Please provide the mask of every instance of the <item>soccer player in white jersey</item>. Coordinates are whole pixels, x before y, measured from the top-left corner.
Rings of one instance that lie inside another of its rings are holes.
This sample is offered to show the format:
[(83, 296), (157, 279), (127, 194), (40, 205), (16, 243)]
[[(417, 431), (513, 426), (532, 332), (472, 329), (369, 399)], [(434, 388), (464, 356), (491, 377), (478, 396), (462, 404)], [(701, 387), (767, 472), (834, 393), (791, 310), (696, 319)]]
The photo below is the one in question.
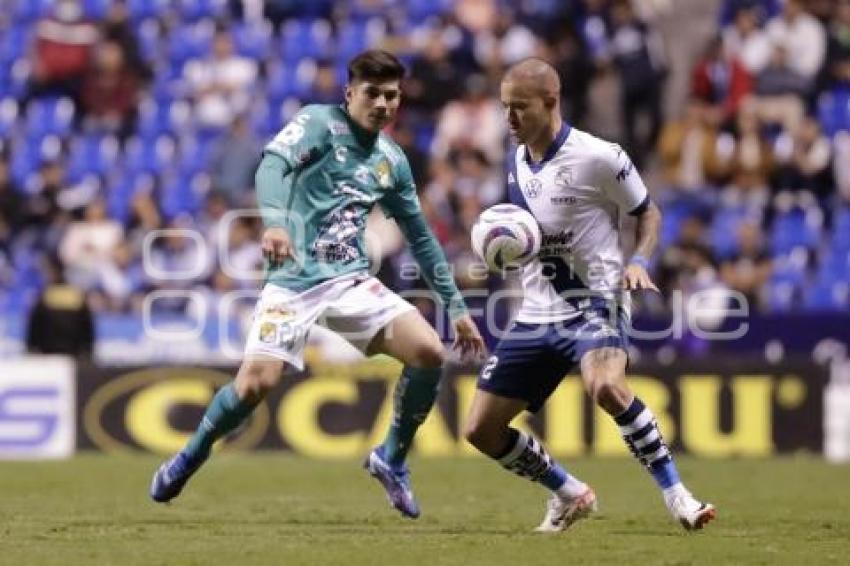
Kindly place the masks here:
[[(465, 429), (466, 440), (510, 471), (546, 486), (552, 493), (545, 516), (537, 531), (560, 531), (597, 509), (596, 493), (552, 458), (537, 439), (508, 425), (523, 410), (537, 412), (565, 375), (578, 364), (585, 388), (599, 406), (614, 418), (628, 447), (653, 476), (671, 513), (687, 530), (701, 528), (716, 515), (713, 505), (697, 501), (680, 481), (679, 474), (650, 409), (635, 396), (626, 381), (628, 296), (631, 290), (657, 290), (647, 272), (647, 263), (657, 243), (661, 215), (628, 157), (620, 147), (573, 128), (562, 120), (559, 105), (560, 82), (554, 69), (541, 59), (527, 59), (510, 68), (501, 83), (501, 98), (512, 136), (521, 144), (508, 156), (508, 191), (511, 202), (529, 210), (539, 222), (543, 236), (539, 257), (522, 269), (523, 300), (519, 312), (481, 372)], [(624, 212), (637, 217), (636, 251), (625, 263), (619, 243), (619, 218)]]

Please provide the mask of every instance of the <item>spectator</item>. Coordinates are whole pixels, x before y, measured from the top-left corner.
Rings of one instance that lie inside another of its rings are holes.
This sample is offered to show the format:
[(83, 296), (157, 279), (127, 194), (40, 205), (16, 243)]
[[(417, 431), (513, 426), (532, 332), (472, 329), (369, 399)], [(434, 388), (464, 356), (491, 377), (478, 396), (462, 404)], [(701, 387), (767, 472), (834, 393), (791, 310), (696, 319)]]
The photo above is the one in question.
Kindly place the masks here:
[(723, 168), (717, 153), (718, 145), (718, 133), (705, 104), (699, 100), (691, 99), (688, 103), (684, 117), (679, 120), (673, 120), (666, 123), (660, 137), (658, 150), (666, 183), (670, 186), (689, 192), (699, 190), (707, 185), (719, 182), (723, 174)]
[(45, 162), (41, 165), (38, 176), (34, 184), (35, 190), (31, 191), (25, 202), (24, 221), (25, 225), (44, 235), (48, 227), (64, 219), (65, 215), (59, 204), (59, 195), (66, 185), (65, 170), (61, 162), (55, 160)]
[(494, 75), (498, 75), (502, 69), (536, 53), (538, 41), (537, 37), (525, 26), (515, 21), (513, 14), (508, 10), (501, 10), (496, 17), (492, 28), (483, 31), (475, 35), (475, 49), (476, 57), (482, 68), (487, 69)]
[(226, 29), (218, 29), (214, 35), (212, 55), (204, 59), (190, 61), (185, 68), (184, 75), (195, 104), (196, 118), (201, 125), (208, 128), (217, 129), (227, 126), (238, 115), (245, 112), (250, 104), (250, 89), (254, 84), (258, 74), (256, 61), (235, 55), (231, 34)]
[(17, 233), (22, 221), (21, 215), (24, 207), (23, 198), (14, 183), (9, 174), (9, 165), (5, 156), (0, 156), (0, 242), (5, 245), (8, 245)]
[(149, 65), (142, 57), (139, 49), (139, 45), (129, 17), (129, 11), (125, 0), (113, 0), (109, 5), (105, 18), (101, 23), (101, 36), (105, 40), (117, 43), (121, 47), (126, 65), (138, 75), (139, 79), (145, 82), (152, 78), (152, 71)]
[(161, 211), (153, 198), (153, 187), (145, 187), (140, 189), (131, 197), (130, 210), (130, 215), (126, 226), (127, 238), (135, 252), (141, 253), (144, 238), (149, 232), (163, 228), (164, 223)]
[(824, 67), (825, 85), (830, 89), (850, 87), (850, 0), (838, 0), (834, 18), (829, 28), (827, 55)]
[(100, 274), (100, 285), (91, 296), (91, 302), (97, 306), (94, 310), (104, 310), (115, 312), (140, 311), (144, 301), (144, 291), (145, 280), (142, 263), (133, 250), (129, 242), (123, 241), (116, 246), (109, 261), (103, 264)]
[(772, 271), (772, 261), (764, 246), (760, 226), (751, 222), (744, 222), (738, 226), (738, 250), (734, 255), (722, 263), (720, 269), (722, 281), (730, 288), (744, 294), (750, 306), (751, 311), (755, 311), (761, 302), (760, 291), (770, 278)]
[(61, 265), (57, 259), (50, 259), (45, 269), (47, 283), (29, 314), (26, 342), (27, 351), (31, 353), (44, 354), (63, 354), (83, 358), (90, 358), (93, 351), (95, 332), (93, 317), (83, 292), (65, 282)]
[(488, 162), (481, 150), (466, 149), (453, 152), (450, 156), (450, 162), (455, 169), (456, 173), (453, 186), (455, 196), (462, 201), (466, 199), (475, 198), (479, 207), (485, 208), (504, 201), (505, 197), (504, 182), (500, 176)]
[(740, 111), (737, 121), (737, 138), (721, 140), (720, 146), (728, 145), (728, 150), (722, 150), (726, 155), (721, 155), (721, 159), (726, 158), (726, 165), (733, 183), (726, 191), (733, 199), (757, 208), (763, 207), (767, 199), (768, 180), (773, 172), (773, 155), (771, 147), (762, 135), (760, 122), (756, 114), (750, 111)]
[(572, 124), (582, 128), (588, 112), (588, 95), (594, 75), (595, 69), (588, 48), (583, 38), (568, 20), (549, 39), (542, 47), (544, 58), (552, 62), (560, 77), (562, 93), (561, 107), (565, 117)]
[(805, 189), (813, 192), (820, 197), (827, 197), (832, 191), (834, 185), (831, 171), (832, 151), (830, 140), (822, 133), (819, 122), (811, 117), (806, 117), (792, 135), (783, 135), (777, 140), (775, 153), (777, 164), (774, 186), (779, 189)]
[(140, 79), (134, 70), (126, 63), (124, 52), (119, 44), (113, 41), (105, 41), (99, 47), (92, 67), (83, 80), (81, 101), (86, 126), (91, 129), (117, 134), (123, 139), (132, 134), (135, 126), (140, 89)]
[(81, 80), (88, 68), (91, 50), (98, 40), (98, 30), (95, 24), (85, 20), (82, 7), (78, 0), (58, 0), (49, 17), (41, 19), (37, 24), (31, 80), (25, 100), (43, 96), (66, 96), (78, 103)]
[(788, 66), (812, 84), (824, 61), (826, 47), (826, 37), (824, 29), (820, 22), (804, 10), (801, 0), (785, 0), (781, 14), (772, 19), (767, 25), (766, 30), (774, 46), (783, 47), (788, 56)]
[[(661, 128), (662, 114), (661, 109), (664, 77), (666, 72), (660, 36), (645, 24), (637, 19), (628, 0), (619, 0), (614, 3), (612, 10), (612, 32), (611, 43), (612, 57), (620, 78), (621, 104), (627, 150), (638, 168), (642, 167), (649, 148), (655, 147)], [(649, 122), (649, 128), (646, 135), (638, 135), (638, 123), (641, 116), (646, 116)]]
[(213, 188), (223, 194), (231, 206), (254, 206), (251, 202), (253, 195), (250, 190), (254, 183), (254, 173), (261, 157), (261, 144), (252, 132), (246, 116), (241, 115), (236, 117), (230, 126), (228, 133), (214, 147), (211, 158), (211, 172)]
[(728, 56), (723, 52), (722, 41), (718, 36), (711, 39), (702, 58), (697, 64), (694, 70), (692, 80), (692, 95), (708, 105), (708, 109), (713, 115), (718, 124), (727, 125), (733, 121), (742, 101), (752, 91), (752, 79), (742, 64), (733, 56)]
[(84, 219), (73, 223), (69, 226), (60, 244), (59, 253), (61, 259), (66, 267), (68, 279), (74, 285), (86, 291), (92, 290), (101, 284), (101, 275), (106, 265), (110, 264), (116, 249), (123, 239), (123, 228), (117, 221), (110, 219), (107, 215), (105, 204), (102, 199), (95, 199), (86, 207)]
[(466, 93), (463, 99), (448, 103), (444, 108), (438, 120), (434, 141), (431, 149), (435, 158), (446, 159), (452, 150), (472, 148), (477, 149), (484, 153), (490, 163), (501, 163), (504, 156), (504, 140), (507, 132), (500, 103), (488, 93), (489, 86), (483, 75), (472, 75), (466, 79)]
[(424, 45), (421, 51), (414, 59), (410, 68), (410, 76), (405, 82), (405, 108), (409, 110), (419, 110), (429, 116), (435, 114), (449, 101), (459, 97), (461, 92), (458, 86), (462, 80), (456, 68), (449, 57), (449, 51), (438, 30), (429, 30), (425, 37)]
[(788, 65), (786, 55), (783, 48), (775, 47), (770, 64), (757, 77), (755, 95), (750, 102), (753, 110), (762, 122), (769, 124), (781, 124), (785, 131), (792, 132), (797, 130), (802, 120), (805, 110), (803, 101), (812, 83), (795, 71)]
[(755, 5), (743, 5), (736, 11), (733, 23), (725, 28), (722, 35), (724, 53), (727, 58), (738, 58), (748, 73), (755, 76), (763, 70), (769, 63), (772, 51), (772, 44), (767, 34), (760, 26), (758, 10)]
[(342, 90), (338, 82), (336, 70), (330, 61), (321, 61), (317, 66), (315, 75), (310, 93), (307, 98), (314, 104), (337, 104), (343, 99)]

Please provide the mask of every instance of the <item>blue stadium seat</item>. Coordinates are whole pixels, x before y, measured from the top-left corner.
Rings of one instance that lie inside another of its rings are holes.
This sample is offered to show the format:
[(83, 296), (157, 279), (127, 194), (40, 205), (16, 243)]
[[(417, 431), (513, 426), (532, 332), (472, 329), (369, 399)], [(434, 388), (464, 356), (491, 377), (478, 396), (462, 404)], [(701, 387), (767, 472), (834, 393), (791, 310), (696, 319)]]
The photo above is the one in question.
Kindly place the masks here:
[(232, 31), (236, 52), (242, 56), (260, 60), (266, 59), (269, 55), (271, 40), (271, 28), (267, 25), (242, 24), (234, 26)]
[(14, 24), (3, 30), (0, 36), (0, 63), (5, 67), (11, 67), (14, 61), (27, 55), (27, 50), (31, 42), (33, 26), (18, 24)]
[(770, 248), (774, 254), (785, 254), (797, 247), (804, 247), (810, 249), (816, 248), (819, 242), (821, 234), (821, 227), (812, 219), (820, 216), (818, 212), (814, 215), (799, 209), (794, 209), (784, 213), (780, 213), (774, 218), (770, 233)]
[(151, 18), (155, 18), (167, 9), (171, 0), (126, 0), (129, 14), (132, 20), (137, 21)]
[(12, 98), (5, 98), (0, 101), (0, 138), (7, 139), (11, 136), (18, 122), (19, 112), (19, 106), (16, 100)]
[(171, 31), (168, 41), (168, 55), (172, 68), (182, 69), (183, 65), (191, 59), (203, 58), (210, 54), (212, 49), (213, 27), (209, 22), (202, 21), (194, 24), (185, 25)]
[(70, 134), (72, 129), (76, 110), (72, 101), (67, 98), (41, 98), (31, 102), (27, 109), (26, 118), (26, 128), (29, 136), (33, 139), (51, 135), (66, 136)]
[(161, 190), (159, 203), (165, 217), (172, 219), (184, 213), (191, 214), (197, 213), (200, 208), (200, 198), (198, 185), (201, 181), (201, 176), (197, 175), (190, 176), (174, 175), (164, 182)]
[(296, 64), (304, 58), (321, 59), (328, 59), (334, 55), (335, 49), (330, 23), (321, 19), (296, 19), (286, 22), (281, 31), (279, 45), (280, 54), (284, 61), (290, 64)]
[(807, 310), (818, 311), (824, 311), (843, 310), (850, 306), (848, 302), (848, 285), (847, 281), (836, 281), (828, 279), (822, 279), (818, 278), (813, 285), (806, 287), (804, 295), (804, 306)]
[(710, 236), (711, 246), (715, 253), (717, 258), (721, 260), (729, 257), (738, 251), (738, 226), (749, 217), (747, 210), (741, 207), (720, 209), (714, 218), (710, 230)]
[(82, 4), (85, 16), (92, 20), (101, 20), (107, 15), (109, 4), (109, 0), (83, 0)]
[(406, 8), (408, 20), (416, 22), (420, 22), (430, 17), (437, 16), (445, 12), (450, 6), (448, 2), (444, 0), (409, 0), (406, 4)]
[(178, 0), (176, 3), (178, 8), (178, 12), (182, 20), (192, 22), (208, 18), (216, 19), (225, 15), (227, 0)]
[(48, 15), (52, 4), (52, 0), (13, 0), (13, 21), (16, 22), (29, 24), (42, 17)]
[(72, 141), (68, 161), (68, 175), (74, 178), (79, 178), (87, 174), (107, 175), (117, 163), (120, 153), (119, 141), (113, 136), (98, 134), (86, 134), (77, 137)]
[(767, 302), (768, 310), (772, 312), (787, 312), (794, 309), (799, 299), (800, 288), (792, 282), (784, 281), (771, 281), (767, 283)]
[(143, 173), (149, 173), (158, 174), (168, 170), (173, 163), (176, 153), (176, 143), (170, 135), (161, 135), (151, 141), (139, 138), (135, 138), (128, 141), (125, 153), (125, 165), (129, 173), (136, 175)]
[(832, 136), (839, 131), (844, 130), (850, 130), (850, 92), (838, 89), (830, 92), (826, 92), (821, 95), (818, 101), (818, 118), (824, 131), (828, 136)]

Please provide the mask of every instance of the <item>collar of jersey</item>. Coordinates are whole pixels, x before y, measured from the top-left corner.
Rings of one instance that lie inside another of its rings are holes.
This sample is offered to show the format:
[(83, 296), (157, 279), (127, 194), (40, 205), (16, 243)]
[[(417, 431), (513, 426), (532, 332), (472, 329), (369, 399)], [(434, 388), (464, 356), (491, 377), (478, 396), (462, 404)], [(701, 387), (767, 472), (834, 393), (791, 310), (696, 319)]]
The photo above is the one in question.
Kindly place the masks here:
[(374, 133), (362, 127), (351, 117), (346, 108), (345, 104), (340, 104), (340, 108), (342, 112), (349, 124), (355, 137), (361, 145), (368, 147), (372, 146), (379, 136), (379, 133)]
[(542, 159), (539, 163), (534, 163), (531, 158), (527, 145), (525, 148), (524, 159), (533, 173), (538, 173), (546, 163), (552, 159), (567, 139), (572, 129), (566, 121), (562, 121), (562, 125), (557, 135), (545, 152)]

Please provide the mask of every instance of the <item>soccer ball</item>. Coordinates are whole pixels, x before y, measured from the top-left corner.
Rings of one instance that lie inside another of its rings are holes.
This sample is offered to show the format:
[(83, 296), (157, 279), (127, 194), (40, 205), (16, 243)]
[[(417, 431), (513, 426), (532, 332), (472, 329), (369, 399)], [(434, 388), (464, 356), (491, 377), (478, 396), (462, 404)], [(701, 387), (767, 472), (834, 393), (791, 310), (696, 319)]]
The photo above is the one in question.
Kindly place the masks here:
[(500, 204), (483, 211), (472, 228), (471, 241), (474, 252), (494, 272), (517, 269), (525, 265), (538, 254), (542, 238), (539, 225), (531, 214), (521, 207), (511, 204)]

